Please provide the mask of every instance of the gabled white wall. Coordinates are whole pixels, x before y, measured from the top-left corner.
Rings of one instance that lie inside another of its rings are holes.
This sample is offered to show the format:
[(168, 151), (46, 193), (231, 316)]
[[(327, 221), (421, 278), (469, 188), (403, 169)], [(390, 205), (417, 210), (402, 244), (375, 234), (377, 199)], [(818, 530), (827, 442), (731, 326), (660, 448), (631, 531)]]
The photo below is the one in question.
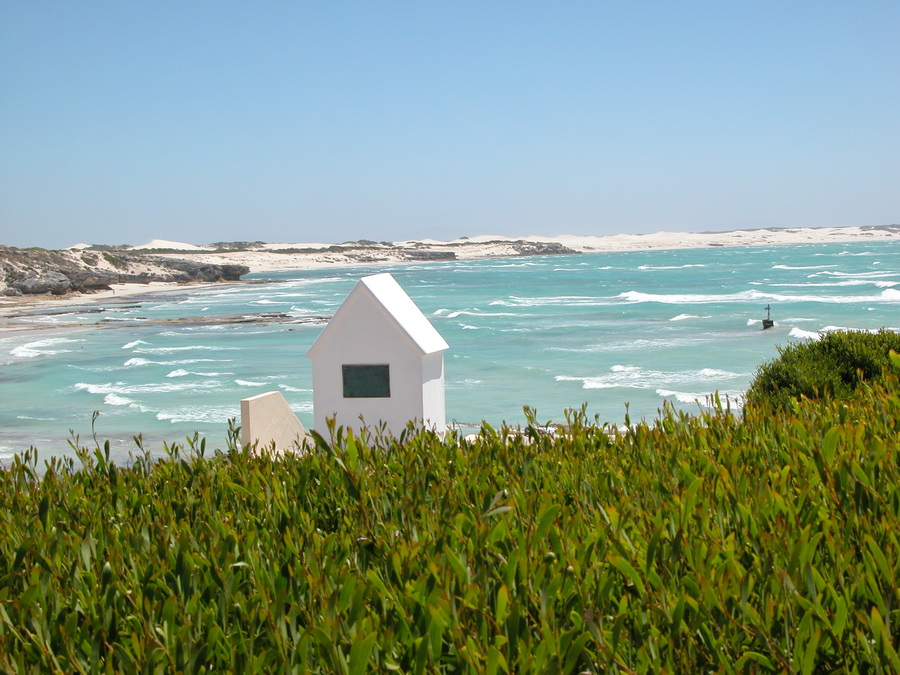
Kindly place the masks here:
[[(426, 420), (427, 425), (443, 432), (445, 425), (443, 350), (447, 345), (414, 304), (390, 278), (391, 284), (385, 284), (384, 275), (378, 275), (371, 288), (362, 282), (356, 286), (307, 354), (313, 363), (314, 414), (316, 430), (323, 434), (327, 433), (326, 419), (336, 416), (336, 425), (355, 428), (365, 425), (373, 429), (384, 422), (390, 432), (396, 435), (412, 420)], [(390, 365), (391, 398), (343, 398), (342, 365)], [(386, 288), (380, 298), (372, 291)], [(403, 312), (399, 318), (390, 311)], [(437, 350), (425, 354), (423, 348)], [(403, 297), (403, 302), (398, 301), (398, 291)], [(389, 309), (383, 302), (393, 303)]]
[(423, 408), (422, 417), (425, 421), (425, 425), (438, 431), (444, 431), (446, 427), (444, 361), (443, 352), (438, 352), (422, 357), (422, 390)]

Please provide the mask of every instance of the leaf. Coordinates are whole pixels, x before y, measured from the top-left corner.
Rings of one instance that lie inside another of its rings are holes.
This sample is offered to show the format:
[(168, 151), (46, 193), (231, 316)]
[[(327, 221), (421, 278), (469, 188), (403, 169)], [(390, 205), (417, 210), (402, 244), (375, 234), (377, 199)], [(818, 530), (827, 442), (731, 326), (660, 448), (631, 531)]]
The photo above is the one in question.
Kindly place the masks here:
[(514, 506), (505, 505), (494, 508), (484, 513), (479, 517), (482, 519), (486, 519), (491, 516), (498, 515), (510, 511), (514, 510)]
[(585, 646), (592, 637), (589, 632), (583, 632), (571, 643), (565, 656), (565, 662), (563, 672), (574, 672), (575, 666), (582, 654)]
[(243, 486), (233, 482), (228, 481), (224, 484), (235, 492), (239, 493), (252, 498), (254, 495), (248, 489)]
[(506, 585), (501, 585), (497, 592), (495, 612), (495, 620), (501, 627), (505, 621), (507, 614), (509, 594), (508, 589)]
[(505, 673), (509, 673), (508, 665), (502, 653), (495, 647), (492, 646), (488, 648), (486, 659), (486, 666), (485, 671), (486, 675), (495, 675), (501, 670)]
[(89, 534), (82, 541), (80, 551), (83, 564), (86, 569), (90, 569), (93, 549), (93, 542)]
[(892, 348), (889, 353), (889, 357), (892, 364), (893, 364), (894, 368), (900, 370), (900, 354), (894, 350)]
[(349, 675), (361, 675), (366, 672), (370, 655), (379, 633), (373, 632), (366, 634), (359, 632), (354, 636), (354, 640), (351, 649), (349, 659)]
[(801, 670), (802, 675), (810, 675), (814, 670), (816, 663), (817, 649), (819, 640), (821, 636), (821, 631), (816, 629), (812, 634), (809, 640), (804, 647), (804, 655)]
[(743, 667), (745, 663), (752, 660), (764, 666), (771, 671), (777, 670), (774, 662), (764, 655), (755, 651), (745, 651), (738, 663), (737, 666)]
[(639, 573), (629, 562), (620, 556), (610, 555), (608, 558), (609, 563), (613, 565), (619, 572), (623, 574), (633, 587), (634, 586), (642, 596), (645, 592), (645, 588)]
[(468, 579), (469, 575), (466, 567), (453, 549), (448, 547), (444, 549), (446, 559), (458, 578), (463, 584), (468, 583)]
[(832, 465), (836, 451), (838, 440), (841, 435), (841, 430), (837, 427), (832, 427), (825, 435), (822, 447), (822, 455), (829, 468)]
[(533, 545), (538, 545), (546, 535), (562, 510), (558, 504), (548, 503), (542, 506), (537, 517), (537, 525), (532, 539)]
[(889, 585), (893, 586), (893, 576), (885, 556), (881, 549), (875, 541), (869, 534), (865, 534), (864, 539), (869, 551), (874, 559), (885, 582)]

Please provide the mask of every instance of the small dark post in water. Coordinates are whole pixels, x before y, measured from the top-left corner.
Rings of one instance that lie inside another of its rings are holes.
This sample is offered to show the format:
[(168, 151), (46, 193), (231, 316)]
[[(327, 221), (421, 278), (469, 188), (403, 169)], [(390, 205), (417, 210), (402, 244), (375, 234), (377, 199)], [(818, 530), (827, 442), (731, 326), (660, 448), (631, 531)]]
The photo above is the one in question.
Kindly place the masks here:
[(766, 309), (767, 313), (767, 317), (762, 320), (762, 324), (763, 330), (771, 328), (774, 326), (774, 322), (771, 318), (770, 313), (770, 305), (767, 304)]

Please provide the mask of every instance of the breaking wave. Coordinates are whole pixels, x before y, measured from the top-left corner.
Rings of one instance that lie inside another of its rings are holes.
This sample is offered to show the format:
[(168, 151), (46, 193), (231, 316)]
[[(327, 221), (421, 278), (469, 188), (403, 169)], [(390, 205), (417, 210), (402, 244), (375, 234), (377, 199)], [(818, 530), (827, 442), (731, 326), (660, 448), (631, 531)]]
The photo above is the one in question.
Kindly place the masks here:
[(619, 387), (656, 390), (661, 384), (670, 386), (677, 385), (705, 384), (710, 385), (716, 382), (725, 382), (739, 378), (749, 378), (749, 374), (744, 374), (709, 368), (693, 371), (670, 372), (644, 369), (638, 366), (628, 365), (616, 365), (611, 368), (609, 373), (598, 376), (579, 377), (567, 376), (555, 376), (556, 381), (582, 381), (584, 389), (607, 389)]
[(84, 341), (60, 337), (58, 338), (50, 338), (31, 342), (21, 345), (10, 350), (10, 355), (21, 358), (32, 358), (43, 356), (53, 355), (71, 352), (71, 349), (59, 348), (65, 345), (74, 344)]

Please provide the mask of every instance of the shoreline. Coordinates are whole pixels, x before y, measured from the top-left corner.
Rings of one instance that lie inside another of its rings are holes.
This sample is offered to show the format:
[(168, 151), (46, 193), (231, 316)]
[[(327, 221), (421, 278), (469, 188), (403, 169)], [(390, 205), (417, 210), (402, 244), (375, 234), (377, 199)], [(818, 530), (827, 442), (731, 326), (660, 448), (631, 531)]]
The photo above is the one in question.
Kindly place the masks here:
[[(185, 259), (207, 264), (237, 264), (247, 266), (251, 273), (350, 267), (366, 265), (441, 262), (551, 254), (562, 255), (719, 247), (769, 246), (874, 241), (900, 241), (900, 225), (885, 226), (735, 230), (724, 232), (659, 232), (651, 234), (625, 234), (598, 236), (581, 236), (573, 235), (512, 237), (497, 235), (483, 235), (446, 241), (427, 239), (387, 243), (355, 242), (344, 244), (301, 243), (297, 244), (267, 244), (258, 249), (228, 252), (198, 251), (198, 247), (185, 244), (184, 252), (150, 253), (151, 257)], [(0, 334), (50, 330), (52, 327), (14, 322), (17, 317), (44, 308), (100, 303), (109, 300), (172, 292), (204, 285), (219, 286), (246, 282), (224, 281), (195, 283), (163, 282), (113, 284), (109, 290), (92, 293), (73, 293), (62, 296), (30, 295), (15, 297), (0, 297)], [(421, 257), (409, 259), (410, 251)], [(557, 249), (542, 251), (547, 245)]]
[(10, 297), (0, 297), (0, 335), (58, 330), (71, 330), (80, 326), (51, 326), (16, 323), (16, 319), (26, 316), (33, 316), (37, 310), (87, 305), (158, 294), (172, 293), (200, 286), (221, 286), (240, 282), (223, 282), (187, 284), (176, 282), (152, 282), (148, 283), (132, 283), (112, 284), (110, 290), (99, 291), (92, 293), (72, 293), (61, 296), (43, 295)]
[[(546, 254), (589, 253), (687, 249), (693, 248), (786, 245), (864, 241), (900, 241), (900, 225), (884, 226), (733, 230), (724, 232), (659, 232), (648, 234), (624, 234), (597, 236), (569, 235), (512, 237), (500, 235), (482, 235), (446, 241), (427, 239), (382, 243), (368, 242), (362, 255), (351, 253), (360, 250), (359, 242), (332, 245), (319, 243), (269, 244), (254, 250), (228, 252), (196, 251), (196, 247), (188, 255), (192, 260), (204, 263), (233, 264), (245, 265), (254, 273), (350, 266), (379, 263), (429, 262), (428, 255), (453, 254), (451, 259), (465, 260), (542, 254), (539, 247), (553, 247), (566, 250), (547, 250)], [(179, 257), (178, 253), (160, 253), (155, 255), (163, 258)], [(422, 256), (412, 261), (408, 256), (411, 250)], [(530, 253), (520, 249), (534, 247)]]

